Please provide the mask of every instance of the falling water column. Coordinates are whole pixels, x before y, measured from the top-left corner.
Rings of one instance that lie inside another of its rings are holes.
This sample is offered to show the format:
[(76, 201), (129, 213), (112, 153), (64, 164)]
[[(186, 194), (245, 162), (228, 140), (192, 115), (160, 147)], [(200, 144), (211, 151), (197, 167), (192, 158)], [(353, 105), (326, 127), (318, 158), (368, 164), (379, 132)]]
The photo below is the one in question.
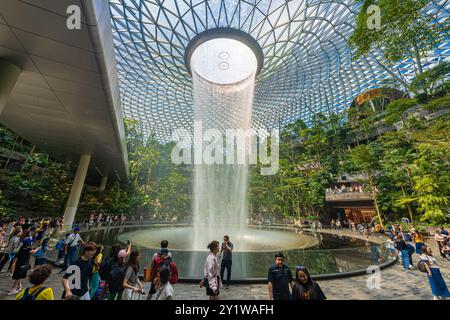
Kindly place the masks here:
[[(195, 159), (193, 190), (193, 224), (194, 230), (192, 246), (194, 250), (205, 250), (208, 243), (212, 240), (221, 240), (224, 234), (228, 234), (235, 243), (235, 249), (242, 250), (245, 246), (245, 240), (241, 237), (245, 234), (247, 213), (247, 189), (248, 167), (246, 162), (237, 162), (237, 158), (244, 156), (236, 151), (234, 162), (226, 162), (231, 159), (221, 155), (230, 155), (235, 147), (230, 141), (223, 141), (229, 130), (249, 131), (251, 122), (254, 86), (257, 67), (257, 60), (252, 50), (246, 45), (239, 41), (225, 38), (219, 38), (206, 41), (195, 49), (190, 62), (193, 80), (194, 123), (202, 125), (203, 140), (202, 147), (203, 159)], [(217, 162), (212, 164), (205, 161), (208, 156), (215, 158)]]

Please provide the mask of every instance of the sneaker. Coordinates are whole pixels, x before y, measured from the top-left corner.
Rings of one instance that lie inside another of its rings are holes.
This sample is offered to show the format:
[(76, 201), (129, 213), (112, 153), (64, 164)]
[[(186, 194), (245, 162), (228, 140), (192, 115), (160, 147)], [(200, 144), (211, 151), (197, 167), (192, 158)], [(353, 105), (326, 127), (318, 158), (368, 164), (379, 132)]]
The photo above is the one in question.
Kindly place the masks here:
[(229, 285), (227, 285), (226, 284), (225, 289), (229, 289)]

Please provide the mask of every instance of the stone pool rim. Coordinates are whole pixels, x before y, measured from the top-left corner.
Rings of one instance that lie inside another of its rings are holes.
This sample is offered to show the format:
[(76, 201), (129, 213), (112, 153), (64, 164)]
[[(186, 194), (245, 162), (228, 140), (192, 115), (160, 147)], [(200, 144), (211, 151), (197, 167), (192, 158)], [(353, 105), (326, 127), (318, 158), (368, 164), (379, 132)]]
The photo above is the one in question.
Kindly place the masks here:
[[(139, 224), (96, 227), (89, 230), (85, 229), (80, 230), (80, 234), (106, 229), (130, 228), (143, 227), (183, 227), (190, 226), (190, 224), (174, 224), (154, 223), (156, 224), (148, 223)], [(352, 277), (366, 275), (371, 275), (367, 271), (368, 266), (364, 269), (360, 269), (344, 272), (325, 274), (310, 276), (314, 280), (326, 280)], [(230, 284), (263, 284), (267, 283), (267, 278), (246, 278), (248, 279), (231, 280)], [(251, 228), (269, 229), (280, 230), (280, 229), (293, 232), (295, 229), (294, 227), (277, 225), (267, 226), (269, 225), (250, 225)], [(386, 261), (380, 264), (376, 265), (382, 270), (391, 266), (392, 266), (398, 262), (397, 256), (395, 259)], [(353, 236), (346, 234), (342, 234), (343, 237), (348, 238), (352, 238), (369, 242), (370, 244), (381, 245), (383, 243), (368, 239), (362, 239), (361, 237)], [(179, 282), (182, 283), (199, 283), (201, 279), (180, 277)], [(321, 231), (316, 233), (333, 234), (338, 234), (334, 232), (323, 232)], [(311, 232), (312, 229), (306, 228), (302, 230)], [(142, 273), (139, 274), (140, 279), (144, 278)], [(332, 229), (323, 229), (327, 231)], [(339, 250), (338, 248), (333, 250)]]

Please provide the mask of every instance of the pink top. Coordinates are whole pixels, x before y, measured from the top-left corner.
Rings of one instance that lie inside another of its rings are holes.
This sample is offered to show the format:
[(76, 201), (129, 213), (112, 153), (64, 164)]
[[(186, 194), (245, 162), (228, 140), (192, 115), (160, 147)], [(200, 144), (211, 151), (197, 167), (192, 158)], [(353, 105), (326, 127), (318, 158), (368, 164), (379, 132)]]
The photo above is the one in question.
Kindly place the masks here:
[(220, 284), (218, 282), (218, 278), (220, 269), (217, 257), (212, 253), (210, 252), (208, 256), (207, 257), (204, 267), (204, 277), (208, 277), (209, 286), (213, 291), (219, 288)]

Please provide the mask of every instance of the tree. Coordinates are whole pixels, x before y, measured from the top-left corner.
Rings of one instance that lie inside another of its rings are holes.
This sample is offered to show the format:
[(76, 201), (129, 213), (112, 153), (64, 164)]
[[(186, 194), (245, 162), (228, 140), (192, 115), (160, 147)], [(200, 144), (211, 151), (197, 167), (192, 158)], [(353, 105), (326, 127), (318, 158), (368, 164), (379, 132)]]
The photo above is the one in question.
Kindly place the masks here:
[(447, 88), (444, 86), (446, 77), (450, 74), (450, 63), (446, 62), (442, 62), (432, 68), (427, 70), (420, 74), (416, 76), (409, 86), (409, 90), (417, 94), (425, 93), (426, 94), (432, 96), (439, 92), (447, 93)]
[(394, 210), (400, 206), (406, 207), (411, 221), (414, 221), (412, 204), (414, 201), (408, 200), (413, 196), (414, 190), (414, 184), (409, 166), (414, 160), (415, 154), (411, 144), (404, 132), (393, 131), (384, 135), (382, 142), (383, 154), (381, 161), (381, 165), (382, 175), (384, 178), (380, 184), (380, 188), (389, 192), (383, 192), (384, 200), (379, 202), (386, 203), (390, 210)]
[(392, 124), (400, 120), (404, 126), (405, 124), (405, 120), (404, 115), (405, 111), (416, 106), (417, 106), (417, 101), (413, 99), (409, 99), (405, 98), (406, 99), (400, 99), (393, 101), (387, 106), (386, 111), (387, 114), (385, 118), (385, 122), (389, 124)]
[[(434, 16), (430, 15), (424, 10), (431, 1), (429, 0), (356, 0), (361, 4), (360, 11), (356, 19), (356, 27), (352, 35), (349, 40), (350, 47), (355, 50), (355, 57), (358, 58), (368, 55), (373, 49), (382, 51), (385, 58), (391, 63), (395, 63), (408, 57), (413, 58), (416, 68), (416, 74), (420, 74), (423, 72), (422, 59), (428, 52), (437, 48), (437, 47), (449, 33), (449, 25), (446, 21), (440, 22), (436, 20)], [(367, 23), (373, 18), (373, 13), (368, 11), (369, 7), (373, 5), (378, 6), (380, 15), (380, 28), (374, 28)], [(405, 81), (400, 77), (395, 75), (395, 78), (404, 84)]]
[(375, 183), (374, 179), (377, 171), (380, 167), (380, 164), (376, 155), (374, 151), (370, 145), (361, 145), (352, 149), (350, 155), (352, 161), (359, 169), (367, 174), (368, 178), (368, 182), (373, 195), (375, 209), (377, 213), (380, 224), (384, 228), (382, 216), (380, 210), (378, 203), (378, 192)]

